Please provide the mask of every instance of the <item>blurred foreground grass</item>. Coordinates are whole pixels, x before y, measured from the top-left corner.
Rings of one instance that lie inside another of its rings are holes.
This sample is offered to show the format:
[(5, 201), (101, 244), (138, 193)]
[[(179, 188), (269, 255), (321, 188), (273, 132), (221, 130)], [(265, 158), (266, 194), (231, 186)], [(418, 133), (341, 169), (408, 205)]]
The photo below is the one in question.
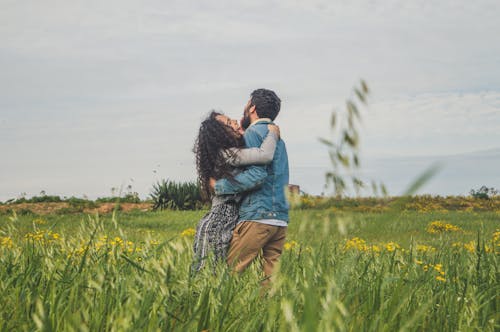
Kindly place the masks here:
[(0, 309), (1, 330), (46, 330), (83, 331), (110, 330), (247, 331), (428, 330), (498, 330), (500, 315), (499, 257), (500, 249), (500, 215), (498, 211), (425, 211), (344, 212), (331, 209), (293, 210), (281, 266), (267, 292), (260, 287), (261, 276), (258, 268), (252, 268), (240, 277), (233, 276), (224, 265), (208, 268), (198, 275), (190, 276), (192, 230), (205, 211), (175, 211), (118, 213), (114, 216), (64, 215), (27, 216), (0, 215), (0, 291), (3, 305)]

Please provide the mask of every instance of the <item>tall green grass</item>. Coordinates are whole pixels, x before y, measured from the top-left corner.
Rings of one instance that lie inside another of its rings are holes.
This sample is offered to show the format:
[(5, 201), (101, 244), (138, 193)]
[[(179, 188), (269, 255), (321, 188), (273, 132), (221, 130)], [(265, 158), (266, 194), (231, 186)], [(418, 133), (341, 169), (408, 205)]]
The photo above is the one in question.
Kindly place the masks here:
[[(416, 331), (445, 331), (470, 330), (493, 331), (498, 328), (500, 301), (498, 253), (491, 252), (492, 236), (498, 224), (497, 213), (442, 215), (403, 214), (397, 215), (370, 214), (340, 215), (323, 210), (293, 212), (288, 243), (270, 289), (261, 288), (260, 268), (256, 265), (240, 276), (235, 276), (223, 265), (208, 268), (194, 276), (190, 275), (192, 237), (181, 235), (183, 229), (194, 225), (199, 215), (187, 212), (121, 215), (107, 218), (87, 217), (64, 227), (69, 221), (54, 224), (49, 220), (44, 224), (33, 223), (25, 217), (2, 219), (0, 237), (12, 239), (11, 246), (6, 241), (0, 248), (0, 294), (3, 304), (0, 310), (1, 330), (120, 331), (150, 330), (187, 331), (359, 331), (401, 330)], [(464, 229), (458, 234), (427, 234), (425, 226), (436, 217)], [(369, 245), (380, 245), (380, 252), (345, 247), (346, 241), (354, 237), (362, 238)], [(473, 253), (452, 243), (474, 241)], [(401, 247), (391, 252), (384, 247), (388, 241), (399, 243)], [(419, 243), (434, 247), (436, 251), (416, 251)], [(166, 220), (163, 231), (156, 226), (162, 219)], [(443, 271), (445, 281), (438, 280), (439, 270)]]

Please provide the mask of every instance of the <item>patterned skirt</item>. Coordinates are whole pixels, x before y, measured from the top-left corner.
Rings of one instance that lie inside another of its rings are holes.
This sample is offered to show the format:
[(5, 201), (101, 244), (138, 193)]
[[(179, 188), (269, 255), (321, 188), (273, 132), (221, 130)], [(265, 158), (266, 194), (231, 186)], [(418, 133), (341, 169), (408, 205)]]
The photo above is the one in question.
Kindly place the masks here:
[(206, 263), (208, 256), (213, 257), (215, 263), (226, 260), (227, 254), (232, 237), (233, 231), (238, 221), (239, 205), (236, 201), (229, 200), (225, 202), (212, 206), (211, 210), (198, 222), (194, 242), (194, 262), (192, 268), (192, 272), (197, 272), (201, 270)]

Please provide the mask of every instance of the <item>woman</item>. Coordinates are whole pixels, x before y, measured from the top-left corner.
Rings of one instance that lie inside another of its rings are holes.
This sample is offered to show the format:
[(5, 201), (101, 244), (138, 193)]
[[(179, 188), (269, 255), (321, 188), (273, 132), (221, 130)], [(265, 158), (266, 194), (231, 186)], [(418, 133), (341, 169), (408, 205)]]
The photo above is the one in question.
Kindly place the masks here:
[(199, 221), (196, 231), (194, 245), (195, 261), (192, 268), (194, 272), (199, 271), (204, 265), (208, 256), (213, 255), (215, 261), (225, 261), (233, 230), (238, 220), (238, 213), (241, 196), (237, 195), (216, 196), (211, 192), (209, 182), (211, 178), (219, 179), (226, 178), (235, 181), (234, 177), (238, 171), (238, 167), (255, 164), (269, 164), (273, 159), (276, 143), (279, 138), (279, 128), (274, 125), (269, 125), (269, 133), (263, 142), (260, 148), (245, 148), (243, 137), (243, 131), (237, 121), (233, 120), (218, 112), (212, 111), (207, 118), (201, 124), (194, 148), (198, 177), (202, 195), (205, 200), (212, 200), (211, 210)]

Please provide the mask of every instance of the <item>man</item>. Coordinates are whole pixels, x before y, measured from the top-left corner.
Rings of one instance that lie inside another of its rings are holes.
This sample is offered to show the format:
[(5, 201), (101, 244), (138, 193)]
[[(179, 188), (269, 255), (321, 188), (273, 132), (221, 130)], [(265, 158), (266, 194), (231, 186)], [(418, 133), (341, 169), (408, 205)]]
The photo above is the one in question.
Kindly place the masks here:
[[(263, 266), (266, 277), (270, 277), (274, 267), (280, 256), (284, 245), (289, 217), (289, 206), (286, 199), (285, 192), (289, 178), (288, 159), (285, 144), (281, 138), (277, 143), (272, 164), (257, 166), (250, 166), (236, 176), (233, 181), (227, 179), (213, 180), (212, 184), (216, 195), (223, 195), (247, 192), (241, 204), (238, 223), (234, 230), (227, 261), (229, 265), (239, 272), (247, 268), (262, 251)], [(259, 147), (268, 133), (268, 124), (274, 121), (280, 110), (281, 101), (273, 91), (265, 89), (259, 89), (251, 92), (251, 97), (244, 109), (244, 114), (241, 124), (245, 131), (244, 138), (247, 147)]]

